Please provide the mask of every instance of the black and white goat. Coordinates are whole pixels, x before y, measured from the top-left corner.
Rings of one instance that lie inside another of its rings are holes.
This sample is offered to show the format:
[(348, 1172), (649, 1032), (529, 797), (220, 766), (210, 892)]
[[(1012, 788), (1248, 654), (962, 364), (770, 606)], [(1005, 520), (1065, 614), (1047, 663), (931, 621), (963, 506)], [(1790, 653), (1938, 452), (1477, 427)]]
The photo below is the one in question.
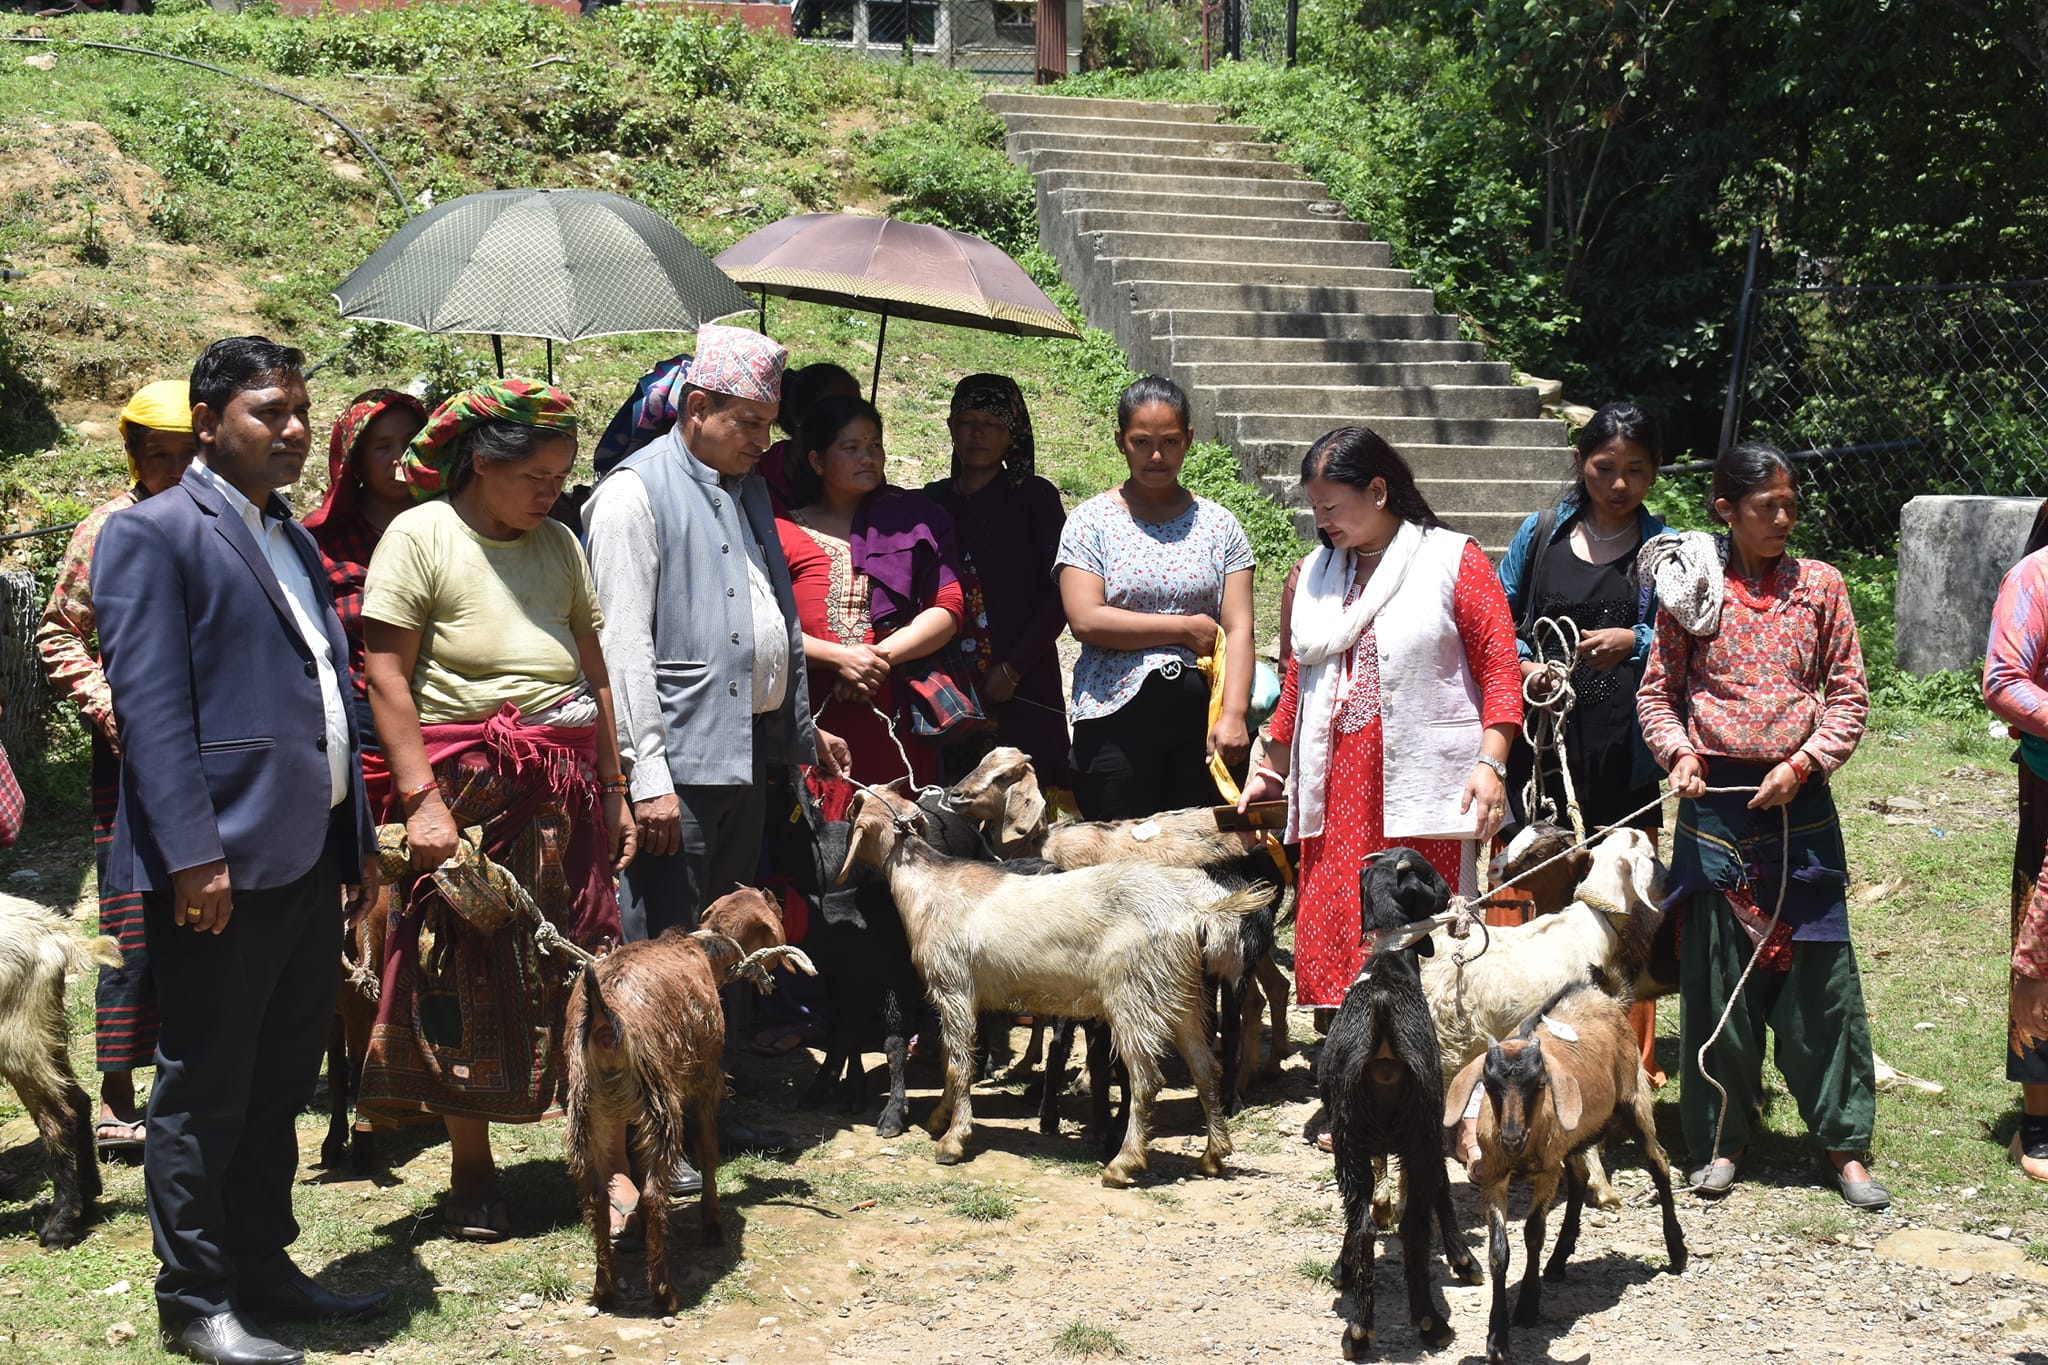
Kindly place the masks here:
[[(1374, 1158), (1399, 1160), (1407, 1191), (1399, 1222), (1410, 1319), (1425, 1346), (1443, 1348), (1453, 1337), (1446, 1310), (1435, 1301), (1430, 1272), (1432, 1218), (1441, 1231), (1447, 1260), (1460, 1281), (1478, 1283), (1478, 1268), (1457, 1224), (1445, 1171), (1439, 1116), (1444, 1102), (1437, 1037), (1421, 987), (1417, 959), (1433, 952), (1426, 935), (1405, 948), (1371, 954), (1331, 1024), (1316, 1070), (1321, 1096), (1329, 1114), (1337, 1178), (1345, 1207), (1345, 1237), (1336, 1266), (1337, 1287), (1349, 1290), (1353, 1306), (1341, 1341), (1346, 1359), (1359, 1359), (1370, 1350), (1374, 1339)], [(1398, 846), (1381, 853), (1360, 872), (1361, 931), (1368, 937), (1437, 915), (1449, 904), (1449, 886), (1420, 853)]]

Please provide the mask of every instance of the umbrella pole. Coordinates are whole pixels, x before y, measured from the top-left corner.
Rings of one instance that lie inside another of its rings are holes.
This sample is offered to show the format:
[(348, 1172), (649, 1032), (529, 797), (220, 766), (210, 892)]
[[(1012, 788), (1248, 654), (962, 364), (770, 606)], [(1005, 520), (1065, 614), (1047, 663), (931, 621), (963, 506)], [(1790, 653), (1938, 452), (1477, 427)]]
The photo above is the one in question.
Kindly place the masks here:
[(552, 386), (554, 381), (552, 338), (545, 338), (546, 352), (546, 370), (548, 383)]
[(492, 334), (492, 345), (498, 378), (502, 379), (504, 375), (504, 363), (502, 345), (502, 337), (497, 334)]
[(764, 336), (768, 334), (767, 321), (767, 292), (764, 288), (760, 294), (758, 329)]
[(880, 319), (871, 386), (870, 403), (874, 404), (877, 395), (885, 340), (888, 310), (885, 302), (880, 311)]

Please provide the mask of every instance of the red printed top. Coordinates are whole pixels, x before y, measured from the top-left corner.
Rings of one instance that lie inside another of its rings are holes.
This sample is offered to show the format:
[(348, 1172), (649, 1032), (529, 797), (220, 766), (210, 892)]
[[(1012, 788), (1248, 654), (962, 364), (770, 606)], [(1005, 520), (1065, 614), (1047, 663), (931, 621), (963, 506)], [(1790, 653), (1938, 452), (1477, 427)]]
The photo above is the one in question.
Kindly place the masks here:
[(35, 644), (52, 687), (71, 699), (79, 708), (85, 720), (110, 741), (116, 733), (110, 691), (98, 658), (95, 614), (91, 595), (90, 568), (93, 549), (107, 518), (139, 501), (135, 490), (119, 493), (92, 511), (74, 530), (59, 568), (54, 588), (35, 635)]
[(1637, 697), (1638, 717), (1646, 745), (1667, 770), (1683, 753), (1776, 763), (1800, 753), (1822, 774), (1832, 773), (1850, 758), (1861, 738), (1868, 711), (1868, 692), (1858, 634), (1840, 572), (1826, 563), (1786, 556), (1762, 580), (1726, 577), (1718, 631), (1706, 639), (1689, 635), (1666, 609), (1658, 611), (1655, 636)]

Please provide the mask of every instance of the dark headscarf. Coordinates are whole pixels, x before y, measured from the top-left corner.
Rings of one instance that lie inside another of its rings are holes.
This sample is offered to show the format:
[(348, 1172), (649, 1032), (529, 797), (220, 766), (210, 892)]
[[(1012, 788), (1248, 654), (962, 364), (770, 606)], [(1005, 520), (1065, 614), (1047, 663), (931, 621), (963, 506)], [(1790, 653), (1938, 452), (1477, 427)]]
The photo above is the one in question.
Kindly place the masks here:
[(681, 415), (683, 387), (687, 385), (691, 356), (679, 354), (659, 362), (637, 382), (634, 394), (619, 408), (597, 443), (594, 455), (594, 470), (601, 476), (630, 455), (670, 431)]
[[(954, 415), (969, 412), (986, 412), (1002, 418), (1009, 425), (1011, 444), (1004, 457), (1004, 468), (1012, 483), (1018, 483), (1034, 474), (1035, 444), (1028, 408), (1020, 388), (1011, 377), (992, 373), (976, 373), (963, 378), (956, 387), (949, 412)], [(959, 469), (955, 455), (952, 471), (957, 477)]]

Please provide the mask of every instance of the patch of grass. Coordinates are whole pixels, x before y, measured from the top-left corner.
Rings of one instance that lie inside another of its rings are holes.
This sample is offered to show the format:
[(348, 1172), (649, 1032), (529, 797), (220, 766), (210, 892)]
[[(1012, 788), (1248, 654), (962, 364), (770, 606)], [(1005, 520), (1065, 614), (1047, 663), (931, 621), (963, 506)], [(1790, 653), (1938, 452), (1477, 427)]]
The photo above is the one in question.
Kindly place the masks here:
[(987, 1222), (1007, 1220), (1015, 1216), (1016, 1207), (1012, 1198), (1000, 1189), (958, 1181), (949, 1195), (947, 1205), (952, 1212), (961, 1217), (974, 1221)]
[(1335, 1265), (1335, 1260), (1311, 1257), (1304, 1257), (1296, 1262), (1294, 1268), (1296, 1273), (1311, 1284), (1326, 1286), (1331, 1284)]
[(2028, 1259), (2038, 1264), (2048, 1265), (2048, 1239), (2035, 1239), (2028, 1242), (2025, 1247), (2025, 1254)]
[(1179, 1210), (1185, 1208), (1186, 1199), (1171, 1189), (1146, 1187), (1138, 1191), (1140, 1197), (1170, 1209)]
[(1339, 1212), (1321, 1205), (1297, 1200), (1278, 1200), (1266, 1210), (1266, 1218), (1269, 1224), (1281, 1230), (1304, 1229), (1322, 1230), (1336, 1227), (1342, 1221)]
[(1077, 1319), (1062, 1328), (1052, 1341), (1054, 1351), (1063, 1355), (1124, 1357), (1130, 1348), (1110, 1328), (1084, 1319)]

